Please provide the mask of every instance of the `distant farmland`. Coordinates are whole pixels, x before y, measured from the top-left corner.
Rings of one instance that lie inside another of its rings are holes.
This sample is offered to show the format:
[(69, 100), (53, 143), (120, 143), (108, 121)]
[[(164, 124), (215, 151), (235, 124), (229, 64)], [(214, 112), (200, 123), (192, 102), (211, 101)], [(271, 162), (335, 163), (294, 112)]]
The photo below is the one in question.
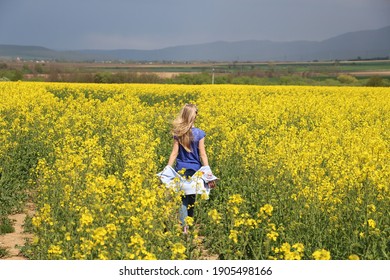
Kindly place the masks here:
[[(333, 85), (331, 79), (336, 79), (341, 75), (348, 75), (355, 79), (360, 81), (358, 85), (364, 85), (364, 80), (375, 76), (386, 80), (390, 78), (390, 60), (358, 60), (354, 61), (328, 61), (296, 62), (213, 62), (190, 62), (186, 63), (178, 62), (98, 62), (64, 62), (42, 61), (8, 61), (0, 62), (0, 79), (4, 77), (10, 80), (26, 80), (76, 82), (132, 83), (136, 82), (147, 83), (193, 83), (197, 84), (212, 83), (211, 76), (215, 77), (215, 83), (264, 84), (311, 84), (327, 80), (327, 85)], [(202, 75), (193, 82), (191, 76), (183, 79), (183, 75)], [(11, 75), (9, 71), (16, 71), (16, 79)]]

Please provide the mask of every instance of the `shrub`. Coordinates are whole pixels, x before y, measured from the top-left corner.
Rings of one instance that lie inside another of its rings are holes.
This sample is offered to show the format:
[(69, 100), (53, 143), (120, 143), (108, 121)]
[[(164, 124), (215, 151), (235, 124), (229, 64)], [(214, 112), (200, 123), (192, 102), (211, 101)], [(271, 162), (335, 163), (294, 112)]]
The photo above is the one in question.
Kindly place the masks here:
[(339, 74), (341, 75), (338, 75), (337, 79), (340, 83), (345, 84), (352, 84), (358, 82), (358, 81), (354, 76), (343, 74)]
[(374, 76), (370, 78), (369, 79), (366, 84), (366, 86), (373, 87), (379, 87), (384, 86), (384, 83), (382, 78), (378, 76)]

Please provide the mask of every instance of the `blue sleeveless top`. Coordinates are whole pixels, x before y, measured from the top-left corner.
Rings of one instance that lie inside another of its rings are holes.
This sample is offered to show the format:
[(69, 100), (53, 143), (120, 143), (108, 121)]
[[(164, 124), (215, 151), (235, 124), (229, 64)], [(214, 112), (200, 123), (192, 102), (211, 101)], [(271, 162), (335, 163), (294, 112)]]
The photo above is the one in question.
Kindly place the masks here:
[[(202, 130), (198, 128), (193, 127), (192, 130), (193, 140), (191, 143), (191, 152), (187, 152), (183, 146), (179, 144), (179, 152), (176, 161), (175, 171), (179, 171), (184, 168), (187, 170), (187, 169), (191, 169), (196, 171), (201, 168), (202, 164), (201, 163), (199, 152), (199, 141), (206, 136), (205, 132)], [(173, 138), (177, 139), (176, 137)]]

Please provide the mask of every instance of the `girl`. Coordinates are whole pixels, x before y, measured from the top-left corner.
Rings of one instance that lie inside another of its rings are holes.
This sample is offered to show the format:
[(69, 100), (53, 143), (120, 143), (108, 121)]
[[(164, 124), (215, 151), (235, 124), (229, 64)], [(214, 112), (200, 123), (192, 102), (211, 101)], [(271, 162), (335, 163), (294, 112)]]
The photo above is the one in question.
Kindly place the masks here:
[[(193, 104), (186, 104), (181, 110), (178, 116), (173, 122), (173, 128), (172, 132), (174, 139), (172, 151), (167, 165), (173, 166), (176, 172), (185, 169), (184, 176), (191, 176), (203, 166), (208, 166), (208, 160), (205, 148), (205, 137), (206, 135), (204, 131), (194, 126), (194, 124), (198, 112), (197, 107)], [(193, 207), (195, 202), (196, 194), (191, 194), (182, 196), (182, 206), (180, 210), (180, 220), (184, 226), (184, 221), (187, 216), (193, 217), (194, 211)], [(215, 183), (213, 181), (208, 184), (212, 189)], [(184, 227), (184, 231), (186, 231), (187, 227)], [(174, 166), (175, 159), (177, 164)]]

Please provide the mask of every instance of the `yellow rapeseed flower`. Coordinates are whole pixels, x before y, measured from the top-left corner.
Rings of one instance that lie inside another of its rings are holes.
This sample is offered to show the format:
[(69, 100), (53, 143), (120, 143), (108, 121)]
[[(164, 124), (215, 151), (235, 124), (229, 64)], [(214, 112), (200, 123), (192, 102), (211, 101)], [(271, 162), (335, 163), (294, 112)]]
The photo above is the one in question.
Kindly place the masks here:
[(92, 224), (93, 220), (94, 220), (93, 217), (89, 211), (87, 211), (81, 215), (80, 222), (81, 226), (89, 225)]
[(230, 195), (228, 202), (229, 205), (239, 205), (244, 202), (244, 200), (240, 194), (235, 194), (231, 196)]
[(359, 256), (355, 254), (351, 254), (348, 258), (350, 260), (360, 260)]
[(314, 252), (313, 253), (312, 255), (315, 260), (329, 260), (331, 259), (331, 255), (330, 252), (324, 249), (319, 249)]
[(63, 251), (60, 246), (56, 245), (51, 245), (49, 249), (48, 248), (48, 253), (54, 255), (61, 255)]
[(215, 209), (213, 209), (208, 212), (208, 215), (212, 220), (214, 222), (217, 224), (219, 224), (221, 220), (221, 214), (219, 214), (219, 212)]
[(105, 228), (101, 227), (97, 228), (93, 231), (92, 237), (95, 241), (97, 244), (104, 245), (105, 243), (107, 232), (107, 230)]
[(270, 240), (276, 241), (278, 236), (280, 235), (278, 233), (274, 231), (269, 231), (271, 232), (267, 233), (267, 238)]
[(372, 219), (368, 219), (367, 223), (368, 221), (368, 226), (373, 229), (377, 228), (376, 227), (376, 222)]
[(174, 243), (171, 249), (172, 253), (172, 259), (184, 259), (186, 257), (185, 252), (186, 252), (186, 248), (183, 244), (179, 243)]
[(238, 241), (238, 236), (239, 232), (236, 230), (230, 230), (229, 239), (230, 239), (235, 243), (239, 242)]
[(185, 219), (185, 224), (189, 226), (193, 226), (194, 220), (194, 218), (189, 216), (188, 215)]

